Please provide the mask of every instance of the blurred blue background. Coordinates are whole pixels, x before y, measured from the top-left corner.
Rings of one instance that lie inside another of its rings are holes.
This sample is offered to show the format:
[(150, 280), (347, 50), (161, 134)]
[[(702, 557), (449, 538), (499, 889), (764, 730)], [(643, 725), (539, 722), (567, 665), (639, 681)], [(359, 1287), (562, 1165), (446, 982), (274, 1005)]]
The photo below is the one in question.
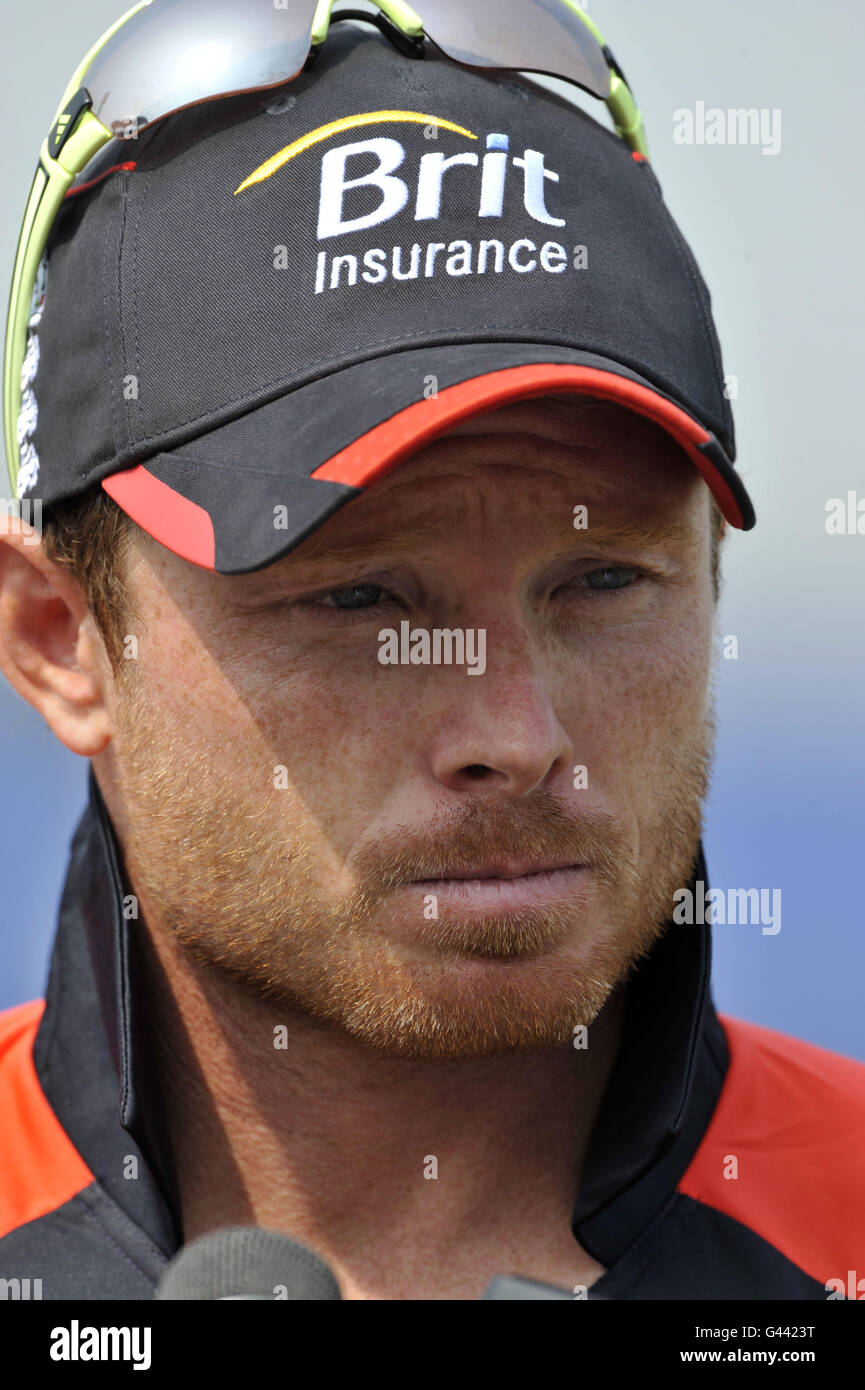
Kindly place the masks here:
[[(730, 0), (722, 6), (697, 5), (691, 0), (595, 0), (590, 8), (626, 72), (644, 112), (653, 162), (669, 205), (693, 248), (712, 293), (726, 371), (735, 376), (739, 465), (758, 512), (757, 530), (726, 543), (720, 632), (738, 638), (739, 660), (719, 662), (717, 760), (704, 840), (712, 886), (782, 889), (782, 931), (769, 937), (757, 925), (716, 926), (714, 988), (719, 1009), (865, 1060), (865, 934), (859, 894), (863, 881), (863, 583), (865, 536), (825, 533), (826, 502), (855, 488), (865, 498), (860, 412), (865, 279), (861, 253), (863, 214), (860, 117), (865, 10), (844, 0), (825, 0), (818, 10), (798, 0)], [(39, 717), (0, 680), (0, 720), (2, 913), (0, 917), (0, 1008), (41, 995), (72, 830), (84, 805), (87, 765), (56, 742)], [(92, 42), (123, 10), (117, 0), (45, 0), (5, 13), (0, 102), (4, 122), (0, 270), (8, 276), (38, 149), (69, 76)], [(781, 110), (781, 151), (765, 156), (759, 146), (676, 144), (674, 112), (708, 107)], [(597, 117), (601, 105), (583, 102)]]

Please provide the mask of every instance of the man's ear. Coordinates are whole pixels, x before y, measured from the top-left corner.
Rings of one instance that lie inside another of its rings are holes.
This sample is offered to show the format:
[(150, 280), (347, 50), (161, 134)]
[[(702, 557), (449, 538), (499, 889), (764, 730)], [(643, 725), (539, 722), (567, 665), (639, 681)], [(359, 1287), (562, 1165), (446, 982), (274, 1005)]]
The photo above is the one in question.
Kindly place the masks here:
[(38, 711), (57, 737), (68, 749), (85, 757), (95, 757), (110, 741), (111, 729), (107, 701), (113, 679), (109, 660), (102, 637), (87, 607), (81, 588), (65, 568), (45, 556), (35, 530), (25, 522), (0, 513), (0, 670), (18, 694)]

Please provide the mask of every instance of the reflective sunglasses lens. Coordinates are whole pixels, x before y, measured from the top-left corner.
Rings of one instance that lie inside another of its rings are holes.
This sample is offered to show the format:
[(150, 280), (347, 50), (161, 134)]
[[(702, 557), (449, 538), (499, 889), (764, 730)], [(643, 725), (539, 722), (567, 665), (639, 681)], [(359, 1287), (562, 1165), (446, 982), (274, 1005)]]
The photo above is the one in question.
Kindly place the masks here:
[(602, 47), (568, 0), (414, 0), (414, 7), (423, 19), (425, 32), (449, 57), (466, 64), (542, 72), (570, 79), (592, 94), (605, 99), (609, 96), (611, 80), (610, 69)]
[(310, 52), (310, 34), (317, 0), (292, 0), (288, 8), (277, 8), (271, 0), (154, 0), (128, 20), (95, 58), (83, 80), (93, 99), (93, 113), (117, 135), (141, 127), (192, 103), (288, 81), (299, 73)]

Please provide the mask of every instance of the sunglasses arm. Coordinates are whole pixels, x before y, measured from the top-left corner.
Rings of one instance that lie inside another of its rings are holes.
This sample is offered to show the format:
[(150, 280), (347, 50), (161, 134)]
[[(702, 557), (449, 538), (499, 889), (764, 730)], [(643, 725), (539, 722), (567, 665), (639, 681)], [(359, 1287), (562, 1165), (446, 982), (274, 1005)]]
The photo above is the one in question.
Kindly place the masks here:
[(625, 81), (615, 69), (615, 63), (601, 31), (589, 15), (572, 0), (564, 1), (575, 12), (594, 37), (604, 52), (611, 67), (611, 81), (609, 94), (605, 100), (617, 133), (632, 149), (648, 158), (648, 149), (642, 116), (631, 92)]
[(29, 197), (17, 250), (10, 295), (5, 342), (3, 393), (4, 433), (8, 469), (13, 495), (17, 495), (17, 485), (20, 463), (17, 432), (22, 393), (20, 376), (25, 353), (28, 327), (37, 272), (53, 222), (74, 179), (96, 153), (115, 136), (90, 110), (74, 110), (75, 99), (84, 86), (86, 74), (97, 55), (121, 27), (135, 14), (147, 7), (148, 0), (142, 0), (126, 12), (96, 41), (69, 81), (40, 154), (40, 159)]
[(630, 146), (633, 150), (648, 158), (648, 149), (642, 116), (629, 88), (616, 73), (612, 73), (610, 93), (606, 100), (616, 131)]
[(5, 347), (4, 376), (4, 431), (8, 469), (14, 497), (17, 493), (19, 465), (17, 430), (21, 399), (21, 367), (24, 359), (34, 286), (47, 239), (65, 195), (77, 174), (101, 148), (113, 138), (112, 133), (88, 110), (84, 110), (55, 159), (48, 150), (56, 135), (56, 122), (42, 146), (39, 163), (29, 197), (18, 246), (10, 296)]

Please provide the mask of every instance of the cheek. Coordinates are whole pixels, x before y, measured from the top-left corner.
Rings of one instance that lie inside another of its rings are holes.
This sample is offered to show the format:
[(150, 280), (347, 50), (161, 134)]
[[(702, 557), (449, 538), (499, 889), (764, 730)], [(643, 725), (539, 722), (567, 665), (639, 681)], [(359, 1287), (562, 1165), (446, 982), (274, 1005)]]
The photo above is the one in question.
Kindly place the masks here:
[(678, 617), (670, 616), (592, 645), (573, 670), (566, 705), (569, 732), (591, 779), (594, 764), (596, 785), (614, 795), (620, 808), (648, 806), (656, 798), (672, 753), (702, 742), (710, 700), (713, 625), (711, 611), (702, 606)]
[[(222, 665), (211, 670), (196, 694), (197, 713), (209, 736), (226, 737), (228, 723), (235, 729), (233, 759), (263, 765), (269, 782), (277, 765), (286, 767), (288, 782), (306, 816), (339, 840), (350, 839), (379, 815), (392, 789), (405, 777), (417, 743), (416, 689), (409, 692), (399, 672), (378, 663), (377, 626), (365, 640), (291, 648), (268, 623), (224, 643), (216, 658)], [(243, 728), (246, 741), (242, 759), (238, 759), (236, 729)]]
[[(160, 630), (158, 643), (148, 643), (138, 674), (148, 739), (164, 724), (178, 765), (217, 766), (250, 798), (255, 786), (271, 787), (275, 768), (283, 765), (304, 814), (342, 840), (352, 838), (380, 816), (389, 799), (408, 778), (424, 773), (424, 752), (436, 735), (451, 699), (451, 682), (432, 700), (420, 690), (416, 668), (384, 668), (377, 660), (376, 628), (367, 640), (293, 647), (283, 626), (270, 619), (214, 620), (207, 629), (201, 618)], [(610, 796), (620, 813), (650, 804), (671, 748), (694, 741), (705, 717), (711, 667), (712, 605), (693, 593), (652, 622), (638, 623), (584, 643), (576, 655), (559, 649), (551, 660), (549, 694), (560, 721), (573, 741), (577, 762), (585, 763), (596, 786)]]

